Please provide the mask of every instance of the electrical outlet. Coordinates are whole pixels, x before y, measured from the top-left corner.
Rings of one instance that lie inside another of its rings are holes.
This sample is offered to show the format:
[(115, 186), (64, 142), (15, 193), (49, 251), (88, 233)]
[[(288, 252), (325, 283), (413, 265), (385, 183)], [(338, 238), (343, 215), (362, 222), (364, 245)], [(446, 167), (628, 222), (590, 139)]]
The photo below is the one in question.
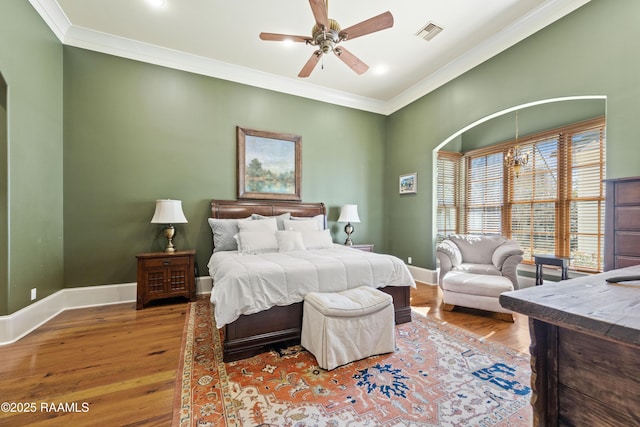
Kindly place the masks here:
[(412, 264), (412, 258), (413, 257), (409, 256), (407, 262), (408, 264)]
[(36, 288), (32, 288), (31, 291), (31, 299), (32, 301), (36, 299), (37, 297), (37, 290)]

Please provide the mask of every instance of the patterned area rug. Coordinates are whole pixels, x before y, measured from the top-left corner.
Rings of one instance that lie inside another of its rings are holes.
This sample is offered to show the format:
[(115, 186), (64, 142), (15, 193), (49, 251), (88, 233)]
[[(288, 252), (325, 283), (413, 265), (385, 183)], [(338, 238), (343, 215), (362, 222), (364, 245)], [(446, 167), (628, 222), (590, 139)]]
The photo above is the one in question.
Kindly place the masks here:
[(213, 325), (211, 305), (207, 299), (200, 299), (192, 305), (187, 321), (175, 397), (174, 426), (424, 426), (532, 426), (529, 380), (530, 372), (528, 357), (502, 346), (480, 340), (463, 330), (414, 313), (412, 322), (396, 326), (396, 349), (394, 353), (372, 357), (328, 371), (319, 368), (314, 357), (300, 346), (275, 349), (238, 362), (223, 363), (220, 335)]

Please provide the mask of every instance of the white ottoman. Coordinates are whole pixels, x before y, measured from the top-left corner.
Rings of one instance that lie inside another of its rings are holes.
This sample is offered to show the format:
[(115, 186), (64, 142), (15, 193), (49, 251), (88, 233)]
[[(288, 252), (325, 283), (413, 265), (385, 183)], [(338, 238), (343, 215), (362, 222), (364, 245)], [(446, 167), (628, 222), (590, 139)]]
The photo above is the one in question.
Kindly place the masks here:
[(393, 352), (395, 348), (395, 332), (394, 309), (391, 296), (374, 288), (364, 286), (336, 293), (309, 293), (305, 296), (301, 340), (301, 345), (315, 356), (320, 367), (329, 370), (344, 364), (378, 354)]
[(512, 311), (502, 307), (499, 302), (499, 297), (501, 293), (514, 290), (512, 282), (508, 278), (501, 276), (469, 273), (458, 271), (449, 271), (442, 280), (443, 301), (445, 310), (452, 310), (454, 306), (461, 306), (495, 312), (503, 314), (502, 319), (513, 322)]

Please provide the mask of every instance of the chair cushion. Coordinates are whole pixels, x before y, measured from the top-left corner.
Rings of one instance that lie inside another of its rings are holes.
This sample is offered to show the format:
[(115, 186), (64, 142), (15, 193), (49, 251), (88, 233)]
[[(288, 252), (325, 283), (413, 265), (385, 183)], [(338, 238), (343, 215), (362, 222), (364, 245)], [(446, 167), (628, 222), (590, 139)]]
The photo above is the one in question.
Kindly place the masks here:
[(496, 248), (507, 241), (506, 237), (500, 236), (470, 235), (461, 235), (453, 234), (448, 237), (459, 247), (462, 256), (462, 260), (467, 263), (482, 264), (492, 264), (492, 256)]
[(507, 278), (502, 276), (485, 275), (454, 271), (450, 271), (443, 279), (443, 289), (451, 292), (455, 292), (464, 294), (479, 295), (491, 297), (497, 297), (504, 292), (510, 291), (514, 290), (512, 282)]
[(367, 286), (362, 286), (357, 288), (347, 290), (335, 293), (324, 293), (310, 292), (305, 295), (305, 301), (310, 304), (317, 310), (325, 316), (348, 317), (354, 317), (376, 312), (392, 304), (392, 298), (389, 294)]
[(496, 268), (493, 264), (481, 264), (463, 263), (458, 266), (452, 270), (475, 274), (498, 275), (498, 276), (502, 275), (501, 271)]

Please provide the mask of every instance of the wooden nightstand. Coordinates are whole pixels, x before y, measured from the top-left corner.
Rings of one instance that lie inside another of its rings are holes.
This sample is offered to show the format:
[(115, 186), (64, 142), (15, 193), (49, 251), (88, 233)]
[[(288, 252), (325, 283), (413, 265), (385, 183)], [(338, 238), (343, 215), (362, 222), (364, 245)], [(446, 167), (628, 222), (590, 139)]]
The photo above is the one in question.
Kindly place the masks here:
[(357, 249), (368, 252), (374, 252), (374, 244), (355, 244), (351, 246), (352, 248)]
[(182, 296), (187, 298), (191, 301), (195, 301), (195, 250), (189, 250), (170, 253), (161, 252), (153, 253), (142, 253), (137, 255), (137, 301), (136, 308), (141, 309), (150, 301), (158, 299)]

